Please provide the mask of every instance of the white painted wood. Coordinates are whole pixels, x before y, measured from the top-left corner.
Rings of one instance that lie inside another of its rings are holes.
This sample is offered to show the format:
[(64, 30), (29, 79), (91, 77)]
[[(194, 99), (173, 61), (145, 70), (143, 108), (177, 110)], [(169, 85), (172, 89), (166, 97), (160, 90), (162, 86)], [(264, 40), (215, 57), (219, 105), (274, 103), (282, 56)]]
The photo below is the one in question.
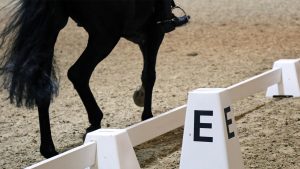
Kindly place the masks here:
[(131, 142), (133, 146), (136, 146), (149, 140), (173, 130), (184, 125), (186, 108), (186, 104), (182, 106), (178, 107), (167, 112), (159, 115), (143, 122), (134, 125), (127, 128), (126, 129), (129, 135)]
[(96, 154), (96, 146), (97, 148), (96, 142), (90, 142), (85, 144), (58, 155), (49, 159), (45, 160), (24, 169), (82, 169), (90, 167), (94, 165), (95, 164)]
[(278, 83), (281, 81), (281, 68), (277, 68), (279, 69), (273, 69), (253, 77), (241, 82), (226, 88), (226, 90), (229, 94), (231, 96), (232, 102), (234, 102), (256, 93), (267, 89), (268, 87)]
[(97, 169), (141, 169), (135, 153), (128, 134), (125, 129), (100, 129), (95, 131), (88, 133), (86, 137), (86, 142), (95, 141), (97, 144), (97, 158), (96, 163)]
[[(82, 169), (90, 167), (94, 169), (99, 168), (112, 168), (107, 166), (115, 166), (110, 164), (118, 163), (118, 167), (112, 167), (114, 168), (127, 169), (140, 168), (132, 147), (133, 147), (173, 130), (184, 125), (187, 106), (183, 105), (160, 115), (134, 125), (122, 130), (120, 129), (115, 131), (111, 130), (98, 130), (88, 134), (87, 138), (91, 138), (85, 144), (54, 157), (50, 159), (46, 160), (25, 169)], [(273, 85), (281, 83), (285, 72), (280, 68), (273, 68), (273, 70), (268, 71), (226, 88), (210, 89), (198, 89), (192, 92), (199, 94), (200, 99), (193, 99), (196, 108), (202, 110), (213, 110), (218, 115), (222, 114), (224, 107), (229, 107), (231, 103), (264, 90)], [(226, 143), (223, 153), (222, 158), (226, 157), (227, 159), (222, 166), (229, 166), (229, 168), (242, 168), (241, 157), (238, 150), (237, 134), (235, 138), (223, 141), (220, 145)], [(231, 125), (230, 123), (227, 129), (222, 115), (219, 121), (213, 124), (212, 130), (218, 129), (211, 133), (224, 132), (214, 137), (216, 141), (221, 139), (225, 134), (229, 130), (237, 133), (234, 118)], [(191, 142), (185, 141), (183, 149), (186, 158), (180, 168), (189, 169), (193, 168), (189, 165), (191, 153), (195, 157), (193, 167), (199, 162), (199, 156), (195, 156), (195, 153), (187, 152), (187, 149), (192, 152), (197, 151), (196, 146), (191, 147), (195, 141), (187, 140)], [(193, 130), (185, 130), (185, 140), (190, 139)], [(205, 145), (198, 150), (207, 153), (213, 149)], [(193, 117), (188, 117), (185, 126), (193, 126)], [(296, 60), (297, 64), (293, 71), (299, 72), (300, 68), (300, 60)], [(299, 84), (298, 72), (294, 81), (297, 82), (296, 90), (300, 89)], [(96, 154), (97, 147), (102, 149)], [(285, 75), (288, 82), (290, 76)], [(232, 158), (228, 158), (228, 154), (232, 155)], [(96, 156), (102, 158), (96, 160)], [(108, 157), (114, 157), (109, 161)], [(235, 140), (234, 144), (229, 142)], [(203, 159), (208, 155), (204, 154)], [(207, 152), (202, 150), (208, 149)], [(113, 148), (113, 156), (111, 154)]]
[(300, 97), (300, 59), (283, 59), (276, 61), (273, 66), (273, 69), (281, 68), (282, 70), (282, 75), (281, 82), (272, 86), (268, 88), (266, 95), (267, 97), (282, 96), (287, 96)]
[[(184, 128), (184, 132), (180, 163), (180, 169), (243, 169), (243, 162), (237, 132), (237, 128), (233, 116), (233, 112), (227, 109), (225, 113), (225, 108), (229, 108), (231, 104), (231, 99), (226, 94), (222, 88), (212, 88), (206, 89), (199, 89), (189, 92), (187, 105), (186, 118)], [(230, 138), (228, 133), (233, 133)], [(232, 123), (227, 124), (229, 119)]]

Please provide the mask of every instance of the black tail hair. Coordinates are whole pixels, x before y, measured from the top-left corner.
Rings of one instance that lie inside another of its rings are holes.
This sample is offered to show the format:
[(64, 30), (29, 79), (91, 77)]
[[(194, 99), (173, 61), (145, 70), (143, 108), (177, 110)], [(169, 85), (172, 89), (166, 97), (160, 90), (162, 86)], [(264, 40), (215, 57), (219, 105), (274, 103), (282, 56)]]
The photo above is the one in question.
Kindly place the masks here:
[(3, 80), (2, 88), (3, 87), (8, 90), (10, 102), (17, 105), (15, 106), (25, 106), (29, 108), (32, 108), (38, 103), (36, 102), (50, 97), (51, 101), (58, 92), (58, 81), (54, 67), (53, 50), (45, 50), (45, 34), (49, 33), (49, 19), (54, 16), (55, 11), (49, 7), (49, 1), (56, 1), (54, 0), (18, 0), (18, 2), (12, 1), (11, 4), (13, 4), (12, 13), (7, 25), (0, 34), (0, 49), (5, 49), (3, 54), (0, 57), (0, 76)]

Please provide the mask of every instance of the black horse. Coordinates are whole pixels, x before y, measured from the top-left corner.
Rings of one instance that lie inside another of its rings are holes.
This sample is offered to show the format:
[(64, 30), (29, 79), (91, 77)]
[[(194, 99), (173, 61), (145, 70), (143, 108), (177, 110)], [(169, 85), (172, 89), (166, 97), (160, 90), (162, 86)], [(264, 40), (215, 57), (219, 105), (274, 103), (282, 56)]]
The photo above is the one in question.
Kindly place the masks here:
[(98, 106), (90, 89), (89, 82), (91, 75), (97, 64), (107, 57), (112, 50), (116, 45), (121, 37), (123, 37), (138, 44), (142, 52), (144, 61), (144, 65), (141, 78), (142, 86), (138, 94), (144, 91), (143, 103), (144, 109), (141, 117), (142, 121), (153, 117), (151, 110), (152, 92), (156, 77), (155, 67), (157, 54), (162, 41), (164, 37), (164, 32), (161, 27), (157, 24), (157, 8), (158, 10), (157, 0), (19, 0), (13, 10), (14, 11), (8, 24), (0, 35), (0, 47), (7, 47), (4, 53), (0, 60), (0, 75), (2, 76), (4, 88), (8, 89), (10, 101), (18, 106), (25, 106), (29, 108), (37, 106), (39, 115), (41, 140), (40, 152), (44, 157), (48, 158), (58, 154), (52, 141), (49, 118), (49, 107), (52, 100), (58, 93), (58, 83), (57, 76), (55, 72), (54, 47), (60, 30), (64, 28), (67, 23), (69, 16), (87, 31), (89, 36), (87, 47), (77, 61), (71, 67), (68, 71), (68, 78), (72, 82), (80, 97), (87, 111), (90, 125), (87, 129), (87, 132), (93, 131), (99, 129), (103, 114), (101, 110)]

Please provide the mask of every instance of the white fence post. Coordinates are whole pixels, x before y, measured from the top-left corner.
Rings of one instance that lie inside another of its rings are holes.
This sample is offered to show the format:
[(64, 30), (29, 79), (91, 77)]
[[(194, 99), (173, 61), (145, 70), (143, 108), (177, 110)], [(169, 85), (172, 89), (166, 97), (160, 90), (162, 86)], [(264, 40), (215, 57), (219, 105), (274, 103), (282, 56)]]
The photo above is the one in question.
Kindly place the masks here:
[(101, 169), (140, 169), (140, 167), (128, 134), (125, 129), (101, 129), (90, 133), (88, 133), (85, 142), (95, 141), (97, 143), (96, 168)]
[(231, 99), (227, 91), (219, 88), (215, 88), (213, 89), (200, 89), (190, 92), (188, 98), (187, 109), (184, 130), (183, 143), (180, 164), (180, 169), (243, 169), (243, 164), (237, 130), (235, 123), (234, 116), (230, 109)]
[(273, 66), (273, 69), (276, 69), (281, 68), (282, 71), (281, 76), (281, 82), (272, 86), (268, 88), (266, 96), (268, 97), (279, 96), (287, 96), (300, 97), (300, 88), (299, 84), (300, 80), (300, 59), (283, 59), (276, 61)]

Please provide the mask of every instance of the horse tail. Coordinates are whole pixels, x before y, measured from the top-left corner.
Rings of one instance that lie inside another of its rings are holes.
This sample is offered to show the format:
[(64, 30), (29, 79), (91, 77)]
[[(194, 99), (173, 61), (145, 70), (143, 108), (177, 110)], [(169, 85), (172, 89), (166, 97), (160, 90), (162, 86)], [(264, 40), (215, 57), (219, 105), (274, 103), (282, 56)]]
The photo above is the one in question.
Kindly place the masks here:
[[(17, 2), (11, 2), (12, 5), (10, 19), (1, 33), (0, 31), (0, 49), (5, 48), (4, 52), (0, 58), (0, 76), (3, 80), (2, 87), (8, 90), (10, 102), (19, 107), (24, 106), (32, 108), (36, 105), (38, 101), (45, 99), (51, 99), (58, 94), (58, 79), (55, 72), (55, 62), (53, 57), (54, 53), (54, 46), (59, 30), (57, 33), (53, 33), (54, 30), (53, 23), (62, 23), (58, 19), (62, 18), (57, 17), (59, 4), (56, 4), (61, 0), (20, 0)], [(63, 23), (62, 28), (66, 25), (67, 19)], [(55, 35), (55, 37), (50, 38), (49, 35)], [(49, 41), (54, 41), (53, 43), (49, 43)]]

